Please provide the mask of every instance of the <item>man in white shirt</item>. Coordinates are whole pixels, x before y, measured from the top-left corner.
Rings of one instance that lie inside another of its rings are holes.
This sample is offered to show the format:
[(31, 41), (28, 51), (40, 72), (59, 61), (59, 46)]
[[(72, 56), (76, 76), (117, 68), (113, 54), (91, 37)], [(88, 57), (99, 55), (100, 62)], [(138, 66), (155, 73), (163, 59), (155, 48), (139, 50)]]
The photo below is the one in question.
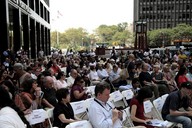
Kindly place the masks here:
[(93, 85), (95, 85), (99, 83), (100, 83), (101, 79), (100, 79), (96, 70), (96, 69), (95, 65), (90, 65), (90, 69), (89, 78)]
[(75, 80), (78, 75), (78, 74), (77, 70), (73, 69), (71, 69), (70, 75), (71, 76), (67, 78), (67, 85), (70, 87), (73, 85)]
[(109, 76), (106, 70), (104, 69), (103, 68), (101, 63), (98, 63), (98, 68), (97, 73), (100, 79), (104, 79), (108, 77), (109, 77)]
[[(94, 128), (112, 128), (116, 128), (121, 127), (121, 123), (117, 123), (117, 122), (121, 122), (120, 119), (122, 116), (122, 112), (118, 111), (117, 109), (113, 109), (112, 106), (107, 103), (107, 102), (109, 98), (110, 90), (110, 86), (108, 84), (104, 83), (99, 83), (101, 84), (96, 85), (95, 90), (95, 95), (96, 97), (92, 103), (92, 104), (89, 109), (89, 119)], [(116, 126), (114, 127), (114, 124), (116, 124)]]
[[(89, 111), (88, 116), (89, 114), (89, 120), (94, 128), (123, 128), (122, 123), (120, 119), (122, 119), (122, 112), (114, 108), (113, 109), (111, 104), (107, 103), (110, 96), (110, 87), (107, 83), (103, 82), (97, 85), (96, 84), (95, 91), (95, 95), (96, 97), (92, 103), (88, 110)], [(133, 128), (146, 128), (143, 126), (137, 126), (135, 127), (130, 127)]]

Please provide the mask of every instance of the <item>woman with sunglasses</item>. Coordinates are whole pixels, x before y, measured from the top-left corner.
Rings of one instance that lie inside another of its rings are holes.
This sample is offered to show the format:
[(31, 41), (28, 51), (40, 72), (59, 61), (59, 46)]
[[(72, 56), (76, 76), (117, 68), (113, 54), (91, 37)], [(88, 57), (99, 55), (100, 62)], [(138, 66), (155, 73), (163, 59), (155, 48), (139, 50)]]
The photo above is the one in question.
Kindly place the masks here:
[(87, 95), (85, 87), (85, 83), (82, 77), (77, 77), (75, 80), (73, 85), (71, 89), (71, 102), (84, 100), (87, 99)]

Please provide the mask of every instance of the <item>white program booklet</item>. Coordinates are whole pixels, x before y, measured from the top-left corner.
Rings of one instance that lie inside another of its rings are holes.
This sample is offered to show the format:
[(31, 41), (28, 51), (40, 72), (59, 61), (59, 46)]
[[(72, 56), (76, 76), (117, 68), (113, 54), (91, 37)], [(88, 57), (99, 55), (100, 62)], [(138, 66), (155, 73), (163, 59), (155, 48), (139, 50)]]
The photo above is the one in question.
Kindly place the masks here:
[(150, 125), (157, 127), (166, 127), (167, 126), (169, 122), (167, 121), (160, 120), (156, 119), (154, 119), (150, 121), (145, 124)]

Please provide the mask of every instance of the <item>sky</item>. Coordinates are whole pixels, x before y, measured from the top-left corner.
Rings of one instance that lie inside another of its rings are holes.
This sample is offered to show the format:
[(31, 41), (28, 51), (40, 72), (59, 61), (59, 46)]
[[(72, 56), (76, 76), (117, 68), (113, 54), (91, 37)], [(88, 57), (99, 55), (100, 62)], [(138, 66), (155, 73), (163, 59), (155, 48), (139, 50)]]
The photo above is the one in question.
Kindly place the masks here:
[(77, 28), (81, 27), (85, 29), (90, 33), (92, 33), (94, 29), (98, 27), (103, 24), (108, 25), (116, 25), (120, 23), (126, 22), (131, 23), (133, 22), (133, 0), (50, 0), (50, 11), (51, 31), (55, 31), (56, 30), (62, 32), (70, 28)]

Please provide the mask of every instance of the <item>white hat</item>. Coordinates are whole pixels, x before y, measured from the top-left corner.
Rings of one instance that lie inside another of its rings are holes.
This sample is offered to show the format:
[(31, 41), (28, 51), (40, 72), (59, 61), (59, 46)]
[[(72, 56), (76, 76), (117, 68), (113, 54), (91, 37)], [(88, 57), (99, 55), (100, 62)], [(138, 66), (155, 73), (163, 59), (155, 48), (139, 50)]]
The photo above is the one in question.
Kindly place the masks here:
[(114, 59), (110, 59), (110, 61), (114, 62), (115, 60)]

